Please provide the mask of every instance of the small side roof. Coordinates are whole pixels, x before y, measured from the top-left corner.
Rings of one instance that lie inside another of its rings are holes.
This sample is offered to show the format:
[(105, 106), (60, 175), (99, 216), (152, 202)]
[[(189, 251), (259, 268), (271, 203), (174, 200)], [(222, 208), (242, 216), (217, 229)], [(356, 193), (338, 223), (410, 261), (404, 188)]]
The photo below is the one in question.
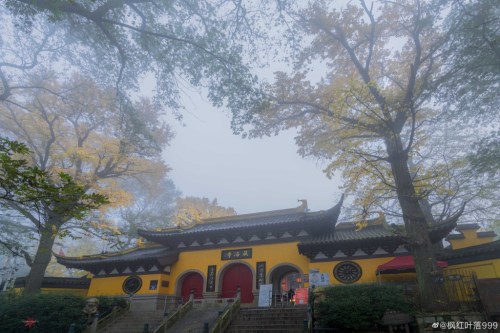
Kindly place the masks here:
[(156, 245), (148, 248), (136, 248), (124, 251), (98, 254), (94, 255), (75, 257), (68, 257), (53, 253), (56, 258), (57, 262), (69, 268), (75, 268), (93, 272), (105, 268), (134, 265), (138, 265), (153, 264), (163, 266), (170, 265), (176, 262), (178, 258), (178, 252), (169, 250), (161, 246)]
[[(376, 272), (382, 274), (391, 274), (407, 272), (415, 272), (415, 264), (413, 256), (409, 255), (407, 256), (400, 256), (396, 257), (384, 264), (378, 266)], [(445, 261), (437, 261), (437, 265), (443, 268), (448, 267), (448, 263)]]
[(474, 246), (466, 247), (454, 250), (450, 248), (445, 249), (439, 253), (437, 255), (439, 259), (446, 260), (451, 264), (458, 264), (471, 262), (476, 261), (485, 260), (496, 259), (500, 258), (500, 239), (495, 241), (486, 243)]
[[(408, 238), (404, 230), (403, 226), (389, 226), (382, 215), (378, 218), (358, 223), (362, 227), (357, 227), (357, 223), (351, 222), (339, 223), (333, 232), (326, 233), (303, 240), (298, 244), (299, 253), (307, 256), (312, 259), (319, 253), (328, 253), (332, 254), (339, 250), (348, 253), (349, 249), (364, 248), (374, 248), (378, 246), (384, 246), (393, 249), (400, 245), (407, 245)], [(429, 227), (429, 237), (434, 244), (444, 238), (456, 225), (456, 219), (452, 218)]]

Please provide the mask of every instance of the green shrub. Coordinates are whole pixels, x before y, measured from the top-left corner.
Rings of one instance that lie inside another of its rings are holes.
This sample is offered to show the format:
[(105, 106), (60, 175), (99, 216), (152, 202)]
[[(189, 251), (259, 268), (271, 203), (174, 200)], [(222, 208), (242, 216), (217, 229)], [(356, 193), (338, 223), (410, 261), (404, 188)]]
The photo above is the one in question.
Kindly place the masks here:
[(111, 312), (112, 310), (115, 306), (119, 308), (125, 308), (127, 305), (127, 301), (125, 298), (121, 297), (108, 297), (98, 296), (100, 297), (96, 297), (99, 301), (99, 312), (100, 316), (103, 316)]
[(402, 311), (410, 314), (413, 312), (411, 307), (400, 290), (393, 287), (380, 285), (351, 285), (347, 286), (337, 286), (325, 288), (325, 300), (317, 304), (315, 311), (318, 320), (320, 324), (326, 327), (332, 327), (340, 329), (341, 331), (366, 330), (374, 329), (380, 322), (386, 310), (393, 310)]
[[(77, 332), (82, 331), (86, 326), (86, 317), (83, 311), (86, 301), (84, 297), (61, 293), (23, 295), (12, 293), (4, 293), (0, 295), (0, 333), (67, 333), (71, 324), (75, 323)], [(116, 297), (97, 297), (99, 300), (99, 313), (103, 315), (110, 312), (114, 306), (121, 307), (126, 307), (127, 303), (124, 298)], [(33, 328), (28, 328), (23, 321), (31, 317), (37, 321)]]
[[(5, 333), (67, 333), (71, 324), (75, 323), (78, 331), (82, 330), (85, 326), (85, 317), (82, 311), (85, 305), (85, 298), (73, 295), (56, 293), (48, 294), (18, 295), (10, 293), (0, 294), (0, 332)], [(27, 327), (23, 321), (31, 317), (37, 321), (33, 328)]]

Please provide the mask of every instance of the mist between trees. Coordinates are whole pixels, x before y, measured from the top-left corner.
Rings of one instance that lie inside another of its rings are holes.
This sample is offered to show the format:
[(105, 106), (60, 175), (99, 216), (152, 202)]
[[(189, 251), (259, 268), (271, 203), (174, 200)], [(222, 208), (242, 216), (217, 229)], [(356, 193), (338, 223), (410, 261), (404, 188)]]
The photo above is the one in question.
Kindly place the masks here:
[[(499, 42), (500, 14), (494, 1), (354, 1), (340, 4), (327, 1), (312, 1), (307, 5), (289, 1), (258, 2), (208, 1), (166, 2), (124, 0), (120, 1), (48, 1), (8, 0), (1, 6), (2, 21), (7, 22), (0, 46), (0, 111), (2, 135), (25, 143), (32, 151), (29, 162), (53, 174), (64, 170), (89, 193), (102, 193), (110, 201), (85, 222), (85, 233), (120, 239), (127, 246), (134, 244), (132, 235), (136, 227), (154, 227), (162, 216), (174, 216), (173, 199), (178, 192), (166, 178), (169, 162), (160, 160), (159, 153), (174, 137), (161, 115), (170, 111), (181, 119), (183, 111), (178, 99), (184, 84), (202, 88), (211, 104), (231, 112), (233, 132), (250, 138), (274, 135), (286, 129), (298, 129), (296, 141), (300, 155), (327, 161), (326, 176), (341, 172), (344, 182), (343, 191), (353, 197), (349, 218), (363, 220), (376, 211), (384, 211), (388, 218), (404, 224), (415, 260), (422, 294), (438, 269), (427, 233), (427, 225), (451, 219), (498, 223), (499, 102), (498, 97), (500, 61)], [(150, 100), (139, 96), (139, 81), (147, 74), (155, 78), (155, 94)], [(270, 59), (271, 64), (281, 63), (287, 70), (275, 72), (273, 79), (256, 76), (268, 65), (263, 59)], [(75, 228), (69, 223), (51, 234), (52, 243), (43, 245), (48, 252), (56, 236), (73, 234)], [(33, 212), (17, 210), (14, 227)], [(429, 309), (437, 295), (427, 295)], [(34, 235), (40, 232), (40, 225), (29, 231)], [(6, 211), (16, 210), (9, 202)], [(43, 213), (36, 220), (48, 219)]]

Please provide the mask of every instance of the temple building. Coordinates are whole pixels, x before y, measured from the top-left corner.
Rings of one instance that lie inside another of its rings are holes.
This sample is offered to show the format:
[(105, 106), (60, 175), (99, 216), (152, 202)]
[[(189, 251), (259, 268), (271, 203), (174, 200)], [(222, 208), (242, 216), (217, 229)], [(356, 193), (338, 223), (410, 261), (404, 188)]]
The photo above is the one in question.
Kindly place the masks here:
[[(87, 296), (110, 295), (131, 295), (154, 307), (167, 296), (203, 298), (230, 298), (240, 294), (242, 303), (256, 304), (261, 284), (273, 284), (273, 293), (284, 293), (291, 288), (306, 287), (313, 285), (385, 282), (415, 279), (413, 259), (407, 249), (407, 239), (403, 229), (388, 225), (383, 216), (360, 223), (337, 223), (342, 203), (342, 199), (337, 205), (325, 211), (309, 212), (306, 200), (299, 207), (287, 209), (195, 221), (189, 225), (154, 231), (139, 230), (139, 235), (147, 241), (136, 248), (120, 252), (78, 257), (68, 257), (55, 254), (58, 262), (69, 268), (83, 269), (92, 275)], [(439, 265), (445, 269), (473, 269), (479, 278), (500, 278), (500, 241), (492, 241), (496, 235), (492, 232), (477, 232), (478, 226), (470, 224), (457, 226), (455, 218), (430, 227), (429, 232), (432, 242), (440, 244), (445, 237), (451, 245), (438, 252)]]

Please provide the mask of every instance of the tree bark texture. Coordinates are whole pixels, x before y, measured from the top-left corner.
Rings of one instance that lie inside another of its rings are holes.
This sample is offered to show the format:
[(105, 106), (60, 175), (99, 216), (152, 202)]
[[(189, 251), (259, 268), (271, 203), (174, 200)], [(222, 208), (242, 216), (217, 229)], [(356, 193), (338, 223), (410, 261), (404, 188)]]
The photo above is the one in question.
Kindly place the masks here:
[(425, 214), (419, 202), (419, 199), (415, 189), (408, 164), (408, 154), (403, 148), (400, 136), (396, 135), (386, 139), (386, 145), (392, 172), (394, 178), (398, 199), (402, 210), (405, 227), (409, 241), (409, 248), (414, 258), (417, 281), (420, 293), (420, 298), (421, 305), (424, 310), (432, 311), (442, 307), (445, 296), (445, 291), (440, 279), (442, 276), (440, 268), (437, 264), (434, 249), (429, 236), (428, 229), (428, 225)]
[(56, 234), (52, 229), (50, 223), (46, 227), (41, 230), (40, 242), (29, 273), (24, 290), (25, 294), (35, 293), (40, 291), (42, 285), (42, 281), (47, 267), (50, 262), (52, 255), (52, 248), (54, 244), (55, 240)]

